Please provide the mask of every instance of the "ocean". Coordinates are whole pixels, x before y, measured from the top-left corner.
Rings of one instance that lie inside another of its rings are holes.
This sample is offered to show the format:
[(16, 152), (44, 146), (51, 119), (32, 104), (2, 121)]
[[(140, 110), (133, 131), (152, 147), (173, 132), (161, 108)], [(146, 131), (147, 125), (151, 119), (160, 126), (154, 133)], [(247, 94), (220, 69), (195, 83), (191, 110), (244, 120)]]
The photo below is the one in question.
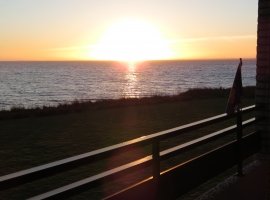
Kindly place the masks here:
[[(14, 106), (22, 106), (28, 108), (57, 105), (60, 103), (67, 103), (76, 100), (94, 100), (110, 98), (122, 98), (141, 97), (155, 95), (172, 95), (180, 93), (192, 88), (203, 88), (208, 87), (217, 88), (221, 87), (226, 88), (231, 88), (239, 61), (237, 60), (213, 60), (189, 61), (185, 60), (171, 61), (150, 61), (138, 63), (129, 63), (109, 61), (89, 61), (37, 62), (0, 62), (0, 110), (7, 110)], [(256, 81), (255, 79), (256, 71), (256, 59), (252, 60), (243, 60), (242, 73), (243, 86), (254, 86)]]

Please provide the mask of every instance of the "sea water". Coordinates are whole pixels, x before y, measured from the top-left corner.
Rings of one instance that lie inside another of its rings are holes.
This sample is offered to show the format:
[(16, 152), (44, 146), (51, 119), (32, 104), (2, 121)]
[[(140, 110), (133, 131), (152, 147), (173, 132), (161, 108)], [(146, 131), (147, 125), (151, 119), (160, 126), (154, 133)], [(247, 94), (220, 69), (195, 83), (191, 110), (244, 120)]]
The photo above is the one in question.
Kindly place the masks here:
[[(101, 61), (47, 62), (0, 62), (0, 110), (5, 109), (9, 109), (13, 106), (21, 106), (29, 108), (46, 105), (56, 105), (60, 103), (66, 103), (75, 100), (84, 100), (88, 99), (93, 100), (109, 98), (122, 98), (139, 97), (155, 95), (172, 95), (180, 93), (192, 88), (202, 88), (206, 87), (217, 88), (231, 88), (239, 61), (237, 60), (212, 60), (190, 61), (184, 60), (172, 61), (152, 61), (136, 63), (127, 62)], [(243, 60), (242, 73), (242, 78), (243, 86), (254, 86), (256, 81), (255, 79), (256, 69), (256, 59), (252, 60)]]

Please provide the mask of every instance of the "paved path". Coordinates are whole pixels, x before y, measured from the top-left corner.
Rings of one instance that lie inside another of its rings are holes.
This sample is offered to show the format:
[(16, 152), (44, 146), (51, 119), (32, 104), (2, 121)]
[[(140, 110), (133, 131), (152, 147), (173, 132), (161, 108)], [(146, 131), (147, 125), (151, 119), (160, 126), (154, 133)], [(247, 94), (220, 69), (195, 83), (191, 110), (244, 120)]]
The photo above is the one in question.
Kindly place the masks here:
[(263, 163), (259, 166), (258, 166), (249, 173), (238, 179), (238, 181), (229, 186), (224, 190), (222, 191), (213, 198), (210, 200), (266, 200), (267, 193), (266, 189), (267, 177), (267, 163)]

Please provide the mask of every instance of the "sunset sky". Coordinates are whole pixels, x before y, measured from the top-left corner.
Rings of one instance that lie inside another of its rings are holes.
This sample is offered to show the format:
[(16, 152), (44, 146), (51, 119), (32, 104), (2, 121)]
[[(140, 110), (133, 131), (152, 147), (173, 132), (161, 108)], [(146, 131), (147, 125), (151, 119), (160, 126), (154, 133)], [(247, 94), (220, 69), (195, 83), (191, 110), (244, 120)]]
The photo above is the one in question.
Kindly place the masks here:
[(135, 0), (94, 0), (0, 0), (0, 61), (27, 60), (138, 60), (161, 59), (209, 59), (246, 58), (255, 58), (256, 52), (257, 0), (251, 0)]

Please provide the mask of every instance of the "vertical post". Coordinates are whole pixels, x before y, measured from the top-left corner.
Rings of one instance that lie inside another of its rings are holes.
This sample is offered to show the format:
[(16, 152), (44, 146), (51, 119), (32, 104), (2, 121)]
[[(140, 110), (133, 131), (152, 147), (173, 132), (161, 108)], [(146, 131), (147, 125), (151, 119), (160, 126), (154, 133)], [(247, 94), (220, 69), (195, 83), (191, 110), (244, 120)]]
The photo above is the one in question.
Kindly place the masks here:
[(159, 195), (160, 178), (160, 160), (159, 155), (160, 157), (159, 153), (160, 154), (159, 142), (160, 141), (156, 140), (154, 142), (153, 140), (152, 147), (153, 165), (153, 178), (155, 190), (156, 199), (158, 199)]
[(243, 176), (242, 165), (242, 149), (241, 151), (242, 147), (242, 117), (241, 112), (242, 111), (238, 110), (237, 115), (237, 175), (239, 176)]
[(258, 14), (257, 37), (257, 47), (256, 64), (257, 68), (256, 73), (256, 85), (255, 100), (258, 107), (255, 113), (255, 117), (266, 117), (267, 120), (260, 122), (256, 123), (256, 131), (260, 131), (262, 135), (261, 140), (262, 147), (259, 153), (256, 158), (259, 160), (264, 162), (268, 160), (270, 153), (268, 150), (268, 146), (270, 141), (269, 122), (269, 96), (270, 86), (269, 84), (270, 72), (270, 15), (269, 8), (270, 10), (270, 0), (259, 0), (258, 9)]
[(262, 147), (259, 153), (257, 154), (256, 159), (260, 161), (265, 162), (268, 164), (267, 170), (265, 172), (265, 176), (267, 177), (266, 192), (267, 194), (266, 199), (270, 199), (270, 153), (269, 149), (270, 139), (269, 120), (270, 114), (269, 107), (270, 81), (269, 83), (270, 73), (270, 11), (269, 13), (270, 6), (270, 0), (258, 0), (258, 10), (257, 41), (257, 47), (256, 64), (257, 68), (256, 73), (256, 90), (255, 95), (256, 106), (259, 105), (255, 112), (255, 117), (266, 117), (266, 120), (261, 122), (256, 123), (256, 131), (261, 131), (261, 143)]

